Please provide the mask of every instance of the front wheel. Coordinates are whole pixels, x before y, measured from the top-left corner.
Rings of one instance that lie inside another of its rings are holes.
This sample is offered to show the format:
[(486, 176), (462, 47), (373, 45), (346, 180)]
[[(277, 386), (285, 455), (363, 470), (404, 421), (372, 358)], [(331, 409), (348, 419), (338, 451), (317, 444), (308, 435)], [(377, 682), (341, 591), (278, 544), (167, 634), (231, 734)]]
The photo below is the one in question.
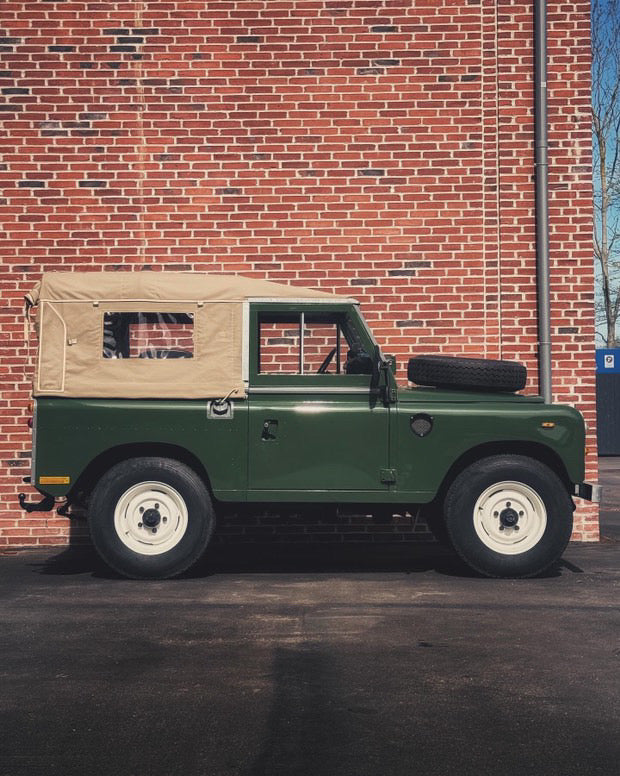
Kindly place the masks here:
[(494, 577), (530, 577), (541, 573), (559, 559), (566, 547), (571, 535), (573, 504), (567, 490), (558, 476), (544, 464), (524, 456), (505, 455), (486, 458), (471, 465), (457, 476), (449, 488), (444, 503), (445, 524), (452, 546), (468, 565), (484, 575)]
[(204, 552), (212, 534), (215, 521), (209, 493), (202, 479), (191, 469), (180, 462), (165, 458), (145, 457), (132, 459), (118, 464), (105, 473), (93, 491), (88, 514), (91, 537), (96, 549), (106, 563), (123, 576), (144, 579), (161, 579), (176, 576), (190, 567)]

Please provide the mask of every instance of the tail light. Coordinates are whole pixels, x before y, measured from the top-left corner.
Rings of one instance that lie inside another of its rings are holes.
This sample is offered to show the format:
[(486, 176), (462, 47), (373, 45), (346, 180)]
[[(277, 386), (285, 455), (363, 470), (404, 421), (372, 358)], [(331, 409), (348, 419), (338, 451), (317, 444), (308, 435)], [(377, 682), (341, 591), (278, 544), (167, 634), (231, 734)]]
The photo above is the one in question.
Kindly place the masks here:
[(28, 413), (27, 422), (28, 427), (31, 429), (33, 428), (33, 421), (34, 405), (34, 401), (30, 401), (28, 404), (27, 409)]

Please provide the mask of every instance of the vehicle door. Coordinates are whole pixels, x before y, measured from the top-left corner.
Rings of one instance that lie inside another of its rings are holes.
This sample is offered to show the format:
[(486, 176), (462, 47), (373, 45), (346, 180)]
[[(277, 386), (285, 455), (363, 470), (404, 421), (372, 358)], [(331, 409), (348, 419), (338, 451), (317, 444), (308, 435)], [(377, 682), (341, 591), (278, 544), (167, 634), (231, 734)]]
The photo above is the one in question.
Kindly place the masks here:
[(390, 488), (385, 474), (389, 464), (389, 409), (382, 400), (372, 373), (372, 356), (375, 345), (355, 306), (343, 304), (256, 304), (252, 305), (250, 317), (249, 414), (249, 498), (264, 500), (316, 500), (338, 498), (351, 501), (380, 500), (381, 494)]

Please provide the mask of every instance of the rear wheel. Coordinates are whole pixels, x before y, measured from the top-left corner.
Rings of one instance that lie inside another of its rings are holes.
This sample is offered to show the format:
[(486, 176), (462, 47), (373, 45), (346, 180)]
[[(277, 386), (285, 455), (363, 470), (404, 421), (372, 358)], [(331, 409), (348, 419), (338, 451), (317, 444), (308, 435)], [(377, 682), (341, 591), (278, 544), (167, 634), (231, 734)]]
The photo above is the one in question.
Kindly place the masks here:
[(453, 547), (465, 562), (480, 573), (495, 577), (528, 577), (541, 573), (558, 560), (569, 541), (572, 529), (572, 501), (560, 478), (541, 462), (522, 456), (505, 455), (487, 458), (473, 464), (458, 475), (448, 490), (444, 504), (445, 525)]
[(177, 461), (163, 458), (147, 457), (128, 460), (114, 466), (103, 476), (93, 491), (89, 511), (89, 521), (91, 536), (96, 549), (107, 564), (120, 574), (129, 578), (162, 579), (178, 575), (190, 567), (204, 552), (212, 534), (215, 522), (213, 509), (207, 488), (202, 480), (192, 469)]

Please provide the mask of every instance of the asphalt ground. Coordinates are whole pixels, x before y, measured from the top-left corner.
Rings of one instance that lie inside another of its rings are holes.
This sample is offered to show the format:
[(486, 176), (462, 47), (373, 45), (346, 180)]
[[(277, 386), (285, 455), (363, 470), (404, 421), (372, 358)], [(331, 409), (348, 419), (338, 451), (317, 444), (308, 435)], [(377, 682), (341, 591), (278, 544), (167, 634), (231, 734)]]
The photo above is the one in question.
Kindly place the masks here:
[(2, 776), (96, 774), (103, 776), (298, 776), (470, 776), (614, 776), (620, 771), (620, 609), (620, 546), (611, 535), (620, 512), (620, 463), (609, 460), (601, 481), (613, 481), (604, 505), (603, 543), (569, 546), (562, 562), (545, 577), (529, 580), (485, 580), (471, 574), (447, 552), (434, 547), (364, 546), (225, 548), (180, 580), (144, 583), (119, 579), (102, 566), (89, 548), (24, 553), (0, 558), (0, 772)]

